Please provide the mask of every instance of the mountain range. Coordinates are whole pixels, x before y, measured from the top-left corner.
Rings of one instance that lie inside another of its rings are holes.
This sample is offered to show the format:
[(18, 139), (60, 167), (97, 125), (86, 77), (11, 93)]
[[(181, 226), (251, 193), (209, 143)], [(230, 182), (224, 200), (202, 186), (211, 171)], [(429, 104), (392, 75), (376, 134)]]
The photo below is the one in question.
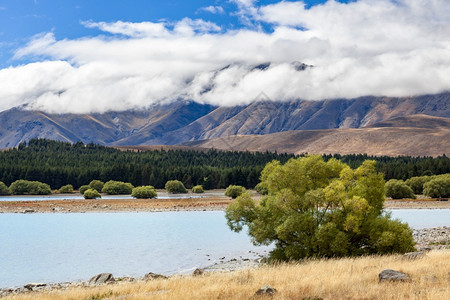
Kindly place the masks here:
[(24, 141), (34, 138), (44, 138), (72, 142), (96, 143), (106, 145), (177, 145), (242, 150), (272, 150), (297, 153), (306, 152), (319, 152), (364, 153), (380, 155), (441, 155), (450, 149), (450, 118), (450, 93), (401, 98), (385, 97), (363, 97), (355, 99), (337, 99), (318, 101), (297, 100), (288, 102), (260, 100), (247, 105), (228, 107), (224, 106), (220, 107), (188, 101), (181, 101), (156, 105), (140, 110), (86, 114), (51, 114), (40, 111), (32, 111), (25, 108), (13, 108), (0, 113), (0, 148), (14, 147)]

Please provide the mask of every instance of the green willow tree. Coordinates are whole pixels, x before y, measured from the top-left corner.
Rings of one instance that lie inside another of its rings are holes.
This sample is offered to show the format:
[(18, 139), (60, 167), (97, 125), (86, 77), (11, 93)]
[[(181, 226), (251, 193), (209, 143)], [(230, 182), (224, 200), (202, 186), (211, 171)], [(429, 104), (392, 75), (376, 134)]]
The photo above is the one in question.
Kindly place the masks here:
[(347, 165), (335, 159), (331, 159), (326, 162), (319, 156), (313, 155), (307, 157), (292, 159), (282, 166), (277, 160), (267, 164), (261, 175), (261, 182), (269, 193), (258, 203), (251, 199), (250, 195), (246, 193), (237, 198), (226, 210), (226, 218), (230, 229), (239, 232), (246, 226), (253, 242), (258, 245), (275, 243), (275, 248), (271, 253), (271, 258), (278, 260), (295, 260), (307, 257), (333, 257), (388, 253), (402, 253), (414, 250), (412, 232), (408, 225), (392, 219), (383, 213), (384, 191), (384, 182), (383, 175), (376, 172), (374, 161), (365, 161), (358, 169), (352, 169)]

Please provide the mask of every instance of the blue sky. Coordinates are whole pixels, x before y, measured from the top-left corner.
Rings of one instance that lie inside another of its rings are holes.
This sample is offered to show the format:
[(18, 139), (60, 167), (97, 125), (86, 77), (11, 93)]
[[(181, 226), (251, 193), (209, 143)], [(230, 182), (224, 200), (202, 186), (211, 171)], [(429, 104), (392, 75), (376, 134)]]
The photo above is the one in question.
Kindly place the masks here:
[[(288, 101), (296, 99), (315, 100), (369, 96), (400, 97), (439, 93), (450, 90), (450, 0), (355, 0), (351, 1), (323, 0), (260, 0), (171, 1), (139, 0), (132, 1), (102, 0), (0, 0), (0, 111), (19, 106), (50, 112), (90, 113), (145, 108), (157, 103), (184, 100), (189, 100), (216, 105), (238, 105), (252, 103), (262, 92), (274, 101)], [(299, 62), (315, 66), (299, 72), (295, 67)], [(270, 66), (262, 71), (254, 67), (259, 64), (269, 62)]]
[[(133, 0), (129, 1), (117, 0), (0, 0), (0, 67), (5, 67), (9, 65), (14, 65), (24, 62), (11, 60), (12, 54), (16, 49), (28, 42), (31, 37), (42, 32), (53, 32), (57, 39), (69, 38), (70, 39), (98, 35), (100, 31), (91, 28), (87, 28), (80, 23), (84, 21), (107, 22), (119, 21), (138, 22), (148, 21), (157, 22), (162, 20), (173, 22), (188, 17), (192, 19), (199, 18), (212, 21), (224, 28), (239, 28), (246, 26), (236, 13), (237, 9), (237, 4), (226, 0), (209, 1), (205, 0), (184, 1), (178, 0), (161, 1), (157, 0)], [(305, 4), (311, 6), (326, 2), (326, 0), (305, 0)], [(221, 7), (223, 12), (212, 13), (203, 9), (207, 7)], [(280, 2), (275, 0), (260, 0), (258, 4), (265, 5)]]

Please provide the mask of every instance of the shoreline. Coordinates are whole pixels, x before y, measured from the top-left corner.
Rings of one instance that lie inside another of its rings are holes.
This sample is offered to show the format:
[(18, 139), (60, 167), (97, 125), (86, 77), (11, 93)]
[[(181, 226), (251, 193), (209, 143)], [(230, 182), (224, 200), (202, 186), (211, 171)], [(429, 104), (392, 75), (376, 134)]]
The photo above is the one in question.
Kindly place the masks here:
[[(55, 199), (36, 200), (2, 201), (0, 197), (0, 213), (97, 213), (145, 212), (197, 211), (223, 211), (234, 200), (224, 195), (222, 191), (216, 191), (218, 190), (200, 195), (186, 194), (186, 198), (169, 197), (172, 195), (166, 195), (162, 194), (163, 199), (139, 199), (131, 198), (97, 199)], [(385, 209), (450, 209), (450, 201), (440, 201), (433, 199), (419, 199), (415, 200), (409, 199), (394, 200), (386, 199), (384, 206)], [(253, 198), (257, 200), (262, 197), (254, 192)], [(23, 197), (19, 198), (27, 198), (27, 196)]]
[[(294, 263), (269, 264), (228, 272), (202, 272), (198, 269), (190, 275), (178, 275), (167, 277), (151, 273), (137, 280), (133, 278), (114, 278), (113, 274), (105, 273), (94, 275), (89, 282), (63, 283), (53, 286), (40, 283), (28, 284), (16, 292), (0, 292), (0, 297), (7, 299), (41, 300), (54, 299), (60, 300), (71, 299), (203, 299), (318, 299), (401, 299), (405, 298), (436, 299), (448, 299), (450, 292), (448, 288), (448, 268), (442, 262), (450, 260), (450, 250), (437, 250), (424, 253), (415, 253), (403, 255), (393, 255), (319, 259), (312, 259)], [(399, 278), (380, 278), (385, 272), (403, 275)], [(269, 294), (262, 294), (260, 290), (273, 291)]]
[[(144, 282), (160, 278), (165, 278), (165, 279), (191, 275), (194, 276), (211, 273), (222, 273), (240, 271), (248, 269), (252, 270), (262, 266), (266, 256), (254, 252), (259, 258), (233, 258), (215, 263), (201, 268), (192, 267), (193, 272), (189, 273), (174, 273), (166, 276), (152, 273), (147, 273), (152, 275), (149, 279), (147, 274), (138, 277), (131, 277), (127, 276), (117, 277), (114, 284), (137, 282)], [(450, 251), (450, 227), (443, 226), (433, 228), (415, 229), (413, 235), (416, 245), (417, 253), (426, 253), (430, 251)], [(28, 294), (35, 292), (46, 292), (58, 290), (63, 290), (76, 287), (83, 288), (97, 286), (89, 283), (89, 280), (78, 280), (76, 281), (45, 283), (29, 283), (21, 286), (7, 287), (0, 287), (0, 298), (7, 296), (14, 295)], [(154, 275), (157, 277), (152, 277)]]

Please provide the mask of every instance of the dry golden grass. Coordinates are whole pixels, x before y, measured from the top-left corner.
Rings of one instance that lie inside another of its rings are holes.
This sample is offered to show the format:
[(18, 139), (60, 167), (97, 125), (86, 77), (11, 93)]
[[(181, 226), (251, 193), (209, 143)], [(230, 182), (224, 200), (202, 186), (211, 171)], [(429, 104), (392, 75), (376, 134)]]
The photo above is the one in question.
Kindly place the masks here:
[[(322, 260), (314, 260), (298, 264), (283, 264), (276, 266), (267, 266), (259, 268), (225, 273), (209, 273), (205, 275), (196, 277), (190, 276), (176, 276), (166, 280), (158, 280), (146, 282), (124, 283), (87, 288), (74, 288), (69, 290), (27, 294), (11, 296), (8, 299), (153, 299), (261, 299), (254, 296), (256, 290), (266, 285), (270, 285), (279, 291), (272, 299), (301, 299), (305, 297), (320, 297), (324, 299), (450, 299), (450, 251), (434, 251), (427, 254), (424, 258), (413, 261), (404, 260), (399, 256), (370, 257)], [(412, 282), (392, 283), (378, 283), (378, 272), (388, 268), (405, 272), (411, 276)]]

